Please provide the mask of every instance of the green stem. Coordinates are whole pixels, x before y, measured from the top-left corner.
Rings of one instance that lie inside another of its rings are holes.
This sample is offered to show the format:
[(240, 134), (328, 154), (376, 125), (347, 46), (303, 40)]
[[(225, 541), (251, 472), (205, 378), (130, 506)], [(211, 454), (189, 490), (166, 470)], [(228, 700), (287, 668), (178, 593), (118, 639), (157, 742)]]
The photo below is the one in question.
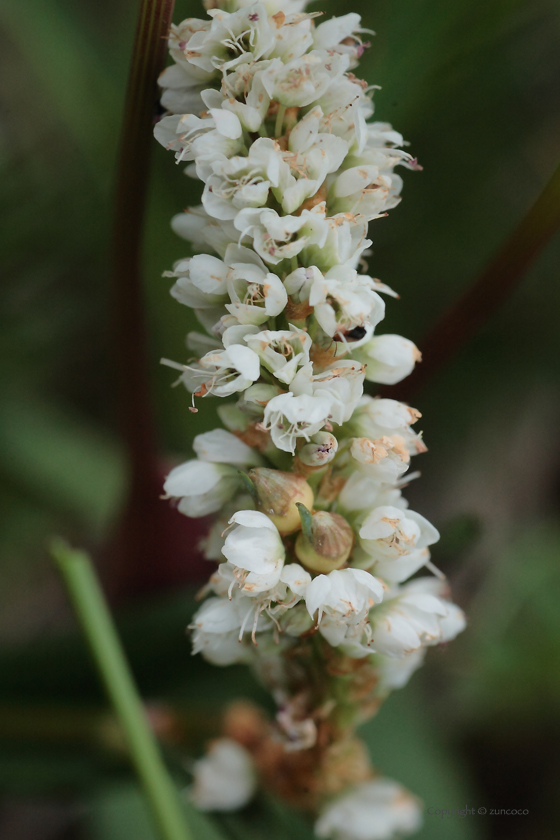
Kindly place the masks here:
[(275, 128), (275, 136), (280, 137), (282, 133), (282, 130), (285, 116), (286, 106), (280, 104), (279, 106), (276, 119)]
[(86, 638), (105, 689), (123, 728), (127, 740), (131, 758), (138, 776), (144, 788), (155, 823), (163, 840), (191, 840), (191, 835), (185, 820), (177, 792), (164, 764), (154, 736), (148, 725), (141, 700), (138, 694), (102, 592), (90, 561), (85, 553), (70, 548), (62, 540), (55, 540), (51, 547), (51, 553), (62, 576), (77, 617)]

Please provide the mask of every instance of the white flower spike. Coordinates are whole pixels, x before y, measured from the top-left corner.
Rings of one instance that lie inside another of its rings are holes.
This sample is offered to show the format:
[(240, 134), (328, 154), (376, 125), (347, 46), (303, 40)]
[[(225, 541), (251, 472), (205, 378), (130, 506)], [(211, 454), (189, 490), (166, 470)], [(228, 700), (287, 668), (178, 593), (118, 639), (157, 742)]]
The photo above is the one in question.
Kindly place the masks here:
[(204, 331), (187, 334), (190, 357), (167, 365), (180, 371), (180, 382), (196, 397), (226, 398), (217, 412), (226, 427), (197, 434), (193, 446), (196, 457), (172, 469), (165, 482), (164, 494), (185, 516), (215, 516), (201, 547), (206, 558), (219, 564), (200, 595), (205, 596), (190, 625), (193, 648), (215, 666), (248, 663), (279, 706), (273, 724), (247, 709), (194, 767), (193, 801), (200, 809), (228, 811), (245, 806), (261, 780), (282, 796), (294, 782), (293, 804), (316, 813), (315, 835), (330, 840), (389, 840), (413, 832), (420, 824), (419, 802), (397, 783), (376, 776), (352, 727), (365, 719), (422, 664), (429, 646), (448, 642), (465, 628), (465, 616), (450, 600), (444, 577), (429, 560), (439, 532), (421, 515), (409, 509), (401, 490), (419, 473), (409, 471), (412, 457), (426, 450), (420, 432), (412, 430), (421, 413), (398, 401), (364, 394), (364, 382), (391, 386), (409, 375), (421, 358), (417, 347), (404, 336), (377, 332), (393, 290), (368, 273), (369, 225), (400, 203), (403, 183), (397, 168), (419, 169), (400, 134), (387, 123), (373, 120), (373, 88), (353, 74), (369, 37), (355, 12), (320, 21), (318, 12), (305, 13), (305, 0), (206, 0), (207, 18), (185, 20), (170, 29), (169, 48), (173, 63), (160, 77), (165, 114), (155, 127), (155, 137), (201, 184), (201, 204), (173, 217), (172, 228), (192, 249), (164, 275), (172, 280), (171, 296), (194, 312)]

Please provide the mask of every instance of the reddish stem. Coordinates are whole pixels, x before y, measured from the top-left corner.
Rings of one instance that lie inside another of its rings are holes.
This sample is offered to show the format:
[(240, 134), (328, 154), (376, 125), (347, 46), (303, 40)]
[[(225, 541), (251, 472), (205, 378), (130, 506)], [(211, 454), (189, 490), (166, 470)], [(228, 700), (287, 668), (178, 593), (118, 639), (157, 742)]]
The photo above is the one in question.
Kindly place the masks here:
[(164, 64), (166, 43), (175, 0), (142, 0), (140, 8), (130, 69), (116, 178), (113, 244), (112, 252), (113, 278), (114, 345), (121, 430), (127, 453), (130, 472), (130, 493), (119, 536), (116, 561), (117, 567), (112, 569), (110, 589), (127, 588), (127, 579), (148, 559), (147, 555), (153, 551), (157, 528), (153, 527), (153, 509), (157, 504), (161, 486), (161, 471), (158, 465), (157, 438), (150, 389), (141, 265), (143, 232), (149, 177), (150, 156), (153, 143), (153, 126), (155, 109), (158, 97), (157, 78)]
[(559, 166), (532, 207), (471, 287), (449, 308), (445, 311), (421, 343), (423, 361), (406, 380), (399, 384), (381, 389), (381, 396), (408, 401), (434, 377), (472, 337), (490, 316), (504, 303), (536, 258), (560, 228), (560, 170)]

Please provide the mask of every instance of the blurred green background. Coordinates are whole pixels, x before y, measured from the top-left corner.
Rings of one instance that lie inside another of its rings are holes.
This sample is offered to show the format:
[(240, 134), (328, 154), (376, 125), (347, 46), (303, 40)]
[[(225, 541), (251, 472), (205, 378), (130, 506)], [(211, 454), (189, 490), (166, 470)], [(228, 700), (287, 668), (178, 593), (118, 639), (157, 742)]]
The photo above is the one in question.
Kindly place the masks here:
[[(119, 738), (46, 552), (46, 541), (56, 532), (104, 557), (126, 495), (127, 474), (116, 422), (115, 360), (110, 341), (111, 301), (108, 268), (111, 188), (137, 4), (130, 1), (3, 0), (0, 9), (0, 197), (4, 221), (1, 232), (0, 486), (2, 583), (0, 599), (0, 837), (14, 840), (154, 840)], [(401, 780), (434, 809), (472, 807), (529, 809), (528, 816), (430, 817), (418, 838), (466, 840), (558, 838), (557, 793), (560, 783), (560, 532), (559, 523), (560, 293), (558, 236), (545, 250), (503, 309), (416, 399), (430, 452), (421, 459), (422, 480), (410, 487), (411, 506), (431, 518), (443, 532), (433, 559), (450, 577), (456, 599), (469, 613), (469, 630), (445, 650), (432, 650), (425, 667), (404, 691), (395, 694), (363, 733), (381, 770)], [(405, 173), (404, 203), (373, 226), (372, 273), (400, 291), (401, 301), (390, 303), (384, 330), (403, 334), (419, 342), (437, 316), (474, 278), (538, 195), (560, 159), (560, 3), (556, 0), (355, 0), (351, 7), (331, 0), (320, 7), (328, 14), (357, 10), (376, 32), (359, 73), (376, 85), (376, 116), (402, 131), (425, 170)], [(267, 702), (243, 668), (214, 669), (191, 657), (183, 630), (193, 609), (193, 585), (188, 583), (192, 540), (185, 539), (177, 557), (181, 573), (139, 598), (121, 596), (115, 606), (127, 651), (179, 782), (187, 785), (189, 763), (218, 727), (218, 712), (227, 699), (243, 695)], [(184, 360), (184, 335), (193, 326), (188, 311), (171, 300), (161, 273), (189, 251), (169, 230), (169, 217), (197, 199), (196, 187), (155, 142), (144, 259), (151, 376), (162, 460), (188, 457), (192, 436), (216, 422), (211, 403), (192, 416), (186, 393), (170, 390), (171, 373), (157, 364), (161, 356)], [(208, 822), (195, 815), (197, 840), (311, 838), (306, 822), (264, 798), (242, 816)], [(174, 19), (201, 14), (199, 4), (179, 2)], [(105, 581), (110, 591), (111, 563), (104, 563)]]

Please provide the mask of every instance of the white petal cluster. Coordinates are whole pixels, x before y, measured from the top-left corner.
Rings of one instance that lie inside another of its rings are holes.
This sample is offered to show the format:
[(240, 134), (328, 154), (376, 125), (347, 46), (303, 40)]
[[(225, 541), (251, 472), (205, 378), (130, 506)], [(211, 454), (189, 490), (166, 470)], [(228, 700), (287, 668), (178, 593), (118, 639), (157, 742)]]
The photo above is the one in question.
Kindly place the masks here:
[(420, 803), (399, 784), (389, 779), (374, 779), (361, 785), (349, 793), (329, 804), (320, 816), (315, 826), (316, 836), (332, 840), (389, 840), (407, 835), (419, 829), (422, 823)]
[[(169, 113), (156, 124), (155, 137), (204, 184), (201, 207), (191, 208), (173, 221), (175, 230), (205, 252), (177, 262), (170, 273), (175, 279), (172, 295), (195, 312), (216, 343), (203, 354), (204, 342), (196, 344), (197, 359), (180, 366), (182, 383), (196, 396), (227, 396), (247, 390), (260, 376), (259, 362), (286, 386), (290, 386), (298, 368), (309, 364), (309, 334), (281, 367), (262, 341), (290, 341), (280, 334), (295, 328), (285, 314), (290, 300), (307, 304), (312, 314), (307, 331), (313, 326), (323, 344), (334, 337), (348, 344), (344, 336), (359, 328), (369, 340), (385, 313), (378, 282), (356, 270), (360, 257), (371, 243), (367, 236), (367, 223), (395, 204), (401, 184), (392, 169), (412, 159), (399, 147), (403, 139), (386, 124), (367, 122), (373, 111), (370, 89), (350, 72), (363, 50), (359, 15), (351, 13), (316, 25), (315, 14), (304, 14), (301, 3), (227, 3), (226, 8), (211, 8), (208, 19), (189, 19), (172, 28), (168, 43), (174, 63), (161, 74), (162, 103)], [(284, 450), (293, 452), (295, 438), (314, 434), (328, 424), (344, 422), (352, 411), (339, 409), (349, 387), (309, 387), (285, 392), (310, 399), (285, 400), (268, 412), (265, 422), (271, 429), (285, 426)], [(381, 363), (401, 370), (407, 362), (386, 351)], [(362, 366), (372, 351), (368, 344), (357, 363)], [(312, 282), (300, 282), (302, 270), (312, 277)], [(345, 369), (328, 376), (348, 379)], [(256, 326), (268, 335), (255, 340)], [(308, 425), (299, 419), (304, 412), (310, 414)], [(324, 371), (313, 370), (310, 379)]]
[(372, 630), (372, 644), (378, 652), (390, 657), (405, 658), (427, 645), (432, 645), (453, 640), (465, 627), (465, 616), (459, 608), (445, 598), (441, 582), (428, 578), (419, 578), (401, 587), (397, 587), (388, 593), (381, 608), (370, 615)]
[[(420, 168), (403, 147), (403, 137), (387, 123), (373, 121), (373, 90), (352, 73), (366, 45), (359, 15), (351, 13), (318, 23), (319, 13), (305, 13), (305, 0), (213, 0), (206, 19), (189, 19), (171, 28), (168, 42), (173, 63), (160, 77), (165, 115), (155, 126), (155, 137), (201, 185), (201, 203), (174, 217), (172, 229), (190, 244), (190, 253), (164, 275), (173, 279), (172, 297), (194, 311), (204, 331), (186, 336), (191, 357), (165, 363), (179, 371), (179, 379), (195, 400), (211, 396), (230, 399), (218, 409), (225, 427), (198, 436), (193, 443), (196, 457), (169, 472), (163, 491), (189, 517), (217, 514), (202, 547), (207, 558), (219, 562), (191, 625), (193, 650), (217, 665), (251, 663), (277, 697), (288, 698), (277, 719), (291, 750), (312, 747), (317, 730), (312, 718), (288, 715), (289, 653), (303, 649), (311, 637), (334, 656), (364, 660), (376, 672), (374, 695), (379, 698), (404, 685), (424, 658), (427, 647), (451, 640), (465, 627), (465, 616), (452, 602), (429, 553), (440, 534), (423, 516), (409, 509), (401, 488), (418, 474), (409, 473), (411, 458), (427, 449), (414, 426), (421, 414), (398, 401), (364, 395), (364, 381), (393, 385), (410, 374), (421, 354), (407, 337), (376, 332), (385, 315), (385, 297), (398, 294), (367, 272), (369, 224), (399, 203), (402, 181), (395, 168)], [(325, 806), (316, 825), (317, 836), (339, 840), (382, 840), (414, 830), (419, 822), (417, 802), (394, 782), (374, 778)], [(203, 808), (241, 807), (252, 790), (251, 771), (231, 743), (221, 742), (196, 770), (195, 801)], [(275, 467), (279, 498), (258, 496)], [(302, 498), (315, 500), (311, 510), (302, 511)], [(435, 575), (410, 579), (424, 567)]]
[(355, 357), (366, 365), (366, 379), (370, 381), (388, 385), (396, 384), (409, 375), (417, 362), (421, 360), (421, 355), (412, 341), (401, 336), (388, 334), (372, 337), (370, 341), (362, 345), (355, 353)]
[(241, 487), (239, 472), (239, 467), (255, 466), (261, 463), (260, 456), (253, 449), (242, 442), (239, 438), (223, 429), (216, 429), (210, 432), (199, 435), (194, 440), (193, 447), (198, 457), (174, 468), (168, 475), (164, 484), (164, 493), (169, 498), (178, 499), (178, 509), (187, 516), (200, 517), (220, 510), (226, 502), (230, 500)]
[(351, 568), (331, 571), (328, 575), (317, 575), (307, 588), (305, 598), (307, 609), (313, 618), (316, 612), (320, 632), (333, 647), (354, 642), (359, 645), (366, 630), (369, 611), (373, 605), (383, 600), (383, 584), (367, 571)]
[(190, 792), (193, 802), (202, 810), (229, 812), (237, 810), (249, 802), (256, 790), (256, 774), (250, 754), (239, 743), (227, 738), (222, 738), (213, 742), (206, 756), (196, 762), (193, 769), (194, 783)]

